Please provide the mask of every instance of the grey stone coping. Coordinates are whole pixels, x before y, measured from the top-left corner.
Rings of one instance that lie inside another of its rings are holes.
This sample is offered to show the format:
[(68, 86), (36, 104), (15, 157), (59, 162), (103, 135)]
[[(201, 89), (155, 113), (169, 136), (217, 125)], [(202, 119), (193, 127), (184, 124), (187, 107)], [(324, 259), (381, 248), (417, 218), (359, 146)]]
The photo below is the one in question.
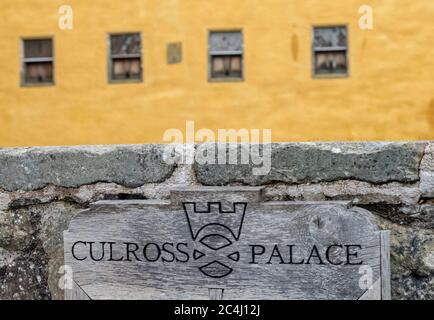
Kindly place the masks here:
[(171, 176), (175, 166), (167, 164), (162, 160), (163, 148), (158, 145), (133, 145), (129, 146), (97, 146), (30, 148), (0, 149), (0, 188), (10, 191), (21, 190), (33, 190), (40, 189), (50, 184), (63, 187), (74, 187), (101, 182), (111, 182), (130, 187), (137, 187), (146, 183), (161, 182)]
[(232, 183), (240, 183), (250, 185), (262, 185), (279, 182), (293, 184), (327, 182), (350, 179), (379, 184), (394, 182), (412, 183), (419, 180), (419, 168), (427, 142), (392, 143), (380, 142), (368, 143), (275, 143), (271, 145), (271, 171), (266, 175), (253, 175), (252, 170), (253, 165), (221, 165), (195, 164), (195, 170), (198, 182), (207, 185), (224, 185)]
[[(292, 184), (327, 182), (350, 179), (379, 184), (394, 182), (411, 183), (419, 181), (420, 164), (428, 142), (401, 142), (397, 143), (377, 142), (368, 142), (364, 143), (271, 143), (271, 170), (265, 175), (255, 176), (252, 172), (253, 164), (201, 164), (195, 163), (193, 167), (198, 183), (207, 186), (218, 186), (238, 183), (254, 186), (259, 186), (277, 182)], [(115, 145), (111, 146), (47, 147), (25, 148), (8, 148), (0, 149), (0, 189), (8, 191), (22, 190), (27, 191), (41, 189), (48, 185), (71, 188), (102, 182), (114, 183), (133, 188), (149, 183), (158, 183), (167, 180), (176, 168), (176, 164), (168, 164), (163, 161), (164, 145)]]

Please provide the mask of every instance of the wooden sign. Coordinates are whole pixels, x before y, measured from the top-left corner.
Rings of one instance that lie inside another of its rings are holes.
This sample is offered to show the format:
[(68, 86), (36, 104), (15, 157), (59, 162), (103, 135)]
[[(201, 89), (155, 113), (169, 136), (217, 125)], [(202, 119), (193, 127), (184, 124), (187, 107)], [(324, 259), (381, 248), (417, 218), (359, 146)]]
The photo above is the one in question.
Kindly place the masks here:
[(366, 210), (349, 206), (347, 202), (262, 202), (262, 188), (250, 187), (196, 187), (172, 190), (170, 201), (149, 200), (103, 201), (98, 202), (76, 216), (64, 234), (65, 264), (72, 268), (73, 286), (65, 290), (65, 299), (319, 299), (390, 299), (389, 231), (379, 231)]

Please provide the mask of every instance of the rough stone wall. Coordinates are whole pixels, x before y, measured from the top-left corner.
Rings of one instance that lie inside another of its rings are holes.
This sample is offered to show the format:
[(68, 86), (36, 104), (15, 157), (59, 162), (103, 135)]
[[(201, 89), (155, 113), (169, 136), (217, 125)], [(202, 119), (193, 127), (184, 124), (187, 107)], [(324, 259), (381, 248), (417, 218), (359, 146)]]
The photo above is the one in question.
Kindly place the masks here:
[(87, 207), (91, 202), (103, 199), (167, 199), (171, 186), (194, 185), (261, 185), (266, 187), (266, 200), (352, 200), (355, 205), (366, 208), (374, 214), (380, 227), (391, 231), (392, 298), (397, 299), (434, 299), (434, 142), (409, 142), (405, 143), (284, 143), (272, 145), (271, 171), (265, 176), (252, 176), (252, 165), (169, 165), (162, 161), (164, 146), (154, 145), (67, 147), (0, 149), (0, 299), (62, 299), (63, 295), (58, 286), (60, 268), (63, 264), (63, 233), (71, 219), (78, 211)]

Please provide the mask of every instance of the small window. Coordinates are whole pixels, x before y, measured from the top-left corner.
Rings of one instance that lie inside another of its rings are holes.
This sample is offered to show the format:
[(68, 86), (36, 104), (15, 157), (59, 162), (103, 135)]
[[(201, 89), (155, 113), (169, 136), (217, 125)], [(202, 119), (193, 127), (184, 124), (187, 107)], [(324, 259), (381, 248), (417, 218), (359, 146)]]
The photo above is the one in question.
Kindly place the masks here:
[(313, 49), (314, 71), (315, 75), (348, 75), (348, 56), (347, 58), (348, 49), (347, 28), (344, 26), (338, 26), (336, 27), (315, 27), (314, 32)]
[(209, 38), (209, 78), (212, 80), (216, 79), (227, 80), (233, 79), (238, 80), (243, 79), (243, 37), (241, 32), (237, 31), (232, 31), (230, 32), (211, 32)]
[(25, 85), (53, 84), (54, 80), (54, 70), (53, 47), (52, 39), (27, 39), (23, 41), (23, 62), (22, 83)]
[(128, 34), (116, 34), (110, 35), (110, 47), (109, 51), (110, 55), (109, 59), (109, 79), (114, 82), (137, 81), (142, 81), (141, 37), (139, 33), (130, 33)]

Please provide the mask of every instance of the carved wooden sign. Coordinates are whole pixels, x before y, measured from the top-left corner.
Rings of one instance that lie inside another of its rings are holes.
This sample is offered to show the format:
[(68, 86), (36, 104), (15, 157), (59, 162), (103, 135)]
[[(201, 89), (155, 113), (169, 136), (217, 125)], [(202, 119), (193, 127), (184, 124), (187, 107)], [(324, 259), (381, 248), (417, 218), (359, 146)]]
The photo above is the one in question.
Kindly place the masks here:
[(69, 228), (64, 234), (65, 264), (72, 268), (73, 286), (65, 290), (65, 299), (390, 299), (389, 232), (378, 230), (368, 211), (358, 208), (352, 208), (345, 202), (262, 202), (262, 188), (250, 187), (196, 187), (172, 190), (170, 201), (149, 200), (103, 201), (94, 203), (90, 208), (78, 214), (71, 222)]

